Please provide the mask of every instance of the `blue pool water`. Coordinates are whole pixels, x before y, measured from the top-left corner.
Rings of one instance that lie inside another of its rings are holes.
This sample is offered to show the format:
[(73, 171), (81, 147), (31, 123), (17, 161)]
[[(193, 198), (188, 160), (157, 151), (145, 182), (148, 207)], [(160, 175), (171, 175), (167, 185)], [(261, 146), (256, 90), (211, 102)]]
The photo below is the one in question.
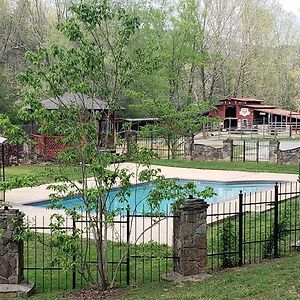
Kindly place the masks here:
[[(271, 189), (274, 187), (274, 182), (228, 182), (206, 181), (195, 181), (198, 190), (200, 191), (207, 187), (212, 187), (217, 195), (207, 200), (209, 204), (225, 201), (235, 198), (238, 198), (239, 193), (241, 190), (245, 193), (250, 193)], [(130, 197), (128, 201), (131, 211), (133, 211), (136, 206), (136, 213), (146, 213), (152, 210), (145, 199), (152, 187), (151, 184), (138, 184), (132, 188)], [(119, 208), (124, 209), (128, 204), (121, 203), (117, 197), (118, 189), (114, 189), (109, 194), (110, 205), (109, 210), (112, 211)], [(80, 208), (82, 204), (82, 199), (79, 195), (78, 197), (68, 198), (62, 199), (63, 206), (69, 208), (76, 207)], [(28, 205), (43, 207), (48, 207), (50, 204), (50, 200), (38, 202), (30, 203)], [(160, 211), (164, 211), (169, 210), (168, 206), (173, 201), (163, 200), (160, 206)], [(179, 180), (179, 182), (183, 184), (189, 181), (187, 180)]]

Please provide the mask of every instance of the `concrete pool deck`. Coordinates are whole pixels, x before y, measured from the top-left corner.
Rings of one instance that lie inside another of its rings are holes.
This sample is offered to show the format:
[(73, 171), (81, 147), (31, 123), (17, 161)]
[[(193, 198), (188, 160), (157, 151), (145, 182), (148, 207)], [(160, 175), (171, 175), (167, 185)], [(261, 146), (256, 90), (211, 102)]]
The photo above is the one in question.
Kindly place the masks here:
[[(161, 174), (168, 178), (172, 178), (177, 177), (182, 179), (212, 181), (221, 181), (225, 182), (236, 181), (240, 182), (245, 181), (249, 182), (254, 181), (279, 181), (296, 182), (299, 176), (295, 174), (261, 173), (234, 171), (209, 170), (186, 168), (182, 168), (158, 166), (153, 166), (153, 168), (158, 168), (161, 170)], [(49, 195), (54, 192), (47, 189), (48, 184), (44, 184), (33, 188), (28, 187), (11, 190), (6, 193), (6, 201), (12, 204), (14, 208), (18, 208), (30, 217), (37, 215), (44, 214), (48, 215), (52, 210), (35, 206), (23, 205), (32, 202), (42, 201), (49, 199)], [(123, 163), (122, 167), (130, 170), (134, 172), (136, 168), (135, 163)], [(93, 179), (90, 179), (88, 184), (93, 185)]]

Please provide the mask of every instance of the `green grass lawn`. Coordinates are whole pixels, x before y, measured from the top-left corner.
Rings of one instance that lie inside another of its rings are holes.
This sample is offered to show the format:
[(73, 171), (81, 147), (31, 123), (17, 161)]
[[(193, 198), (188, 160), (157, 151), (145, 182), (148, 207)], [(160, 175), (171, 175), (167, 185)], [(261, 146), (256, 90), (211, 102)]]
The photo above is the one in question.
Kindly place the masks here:
[(292, 299), (300, 299), (300, 274), (299, 270), (300, 256), (291, 256), (291, 257), (264, 263), (259, 265), (243, 267), (243, 268), (230, 269), (217, 273), (207, 280), (199, 283), (174, 284), (166, 283), (144, 285), (136, 288), (131, 288), (127, 290), (125, 295), (121, 299), (127, 300), (134, 299), (168, 299), (172, 300), (203, 299)]
[[(57, 291), (70, 290), (72, 286), (72, 268), (70, 268), (72, 261), (72, 255), (60, 252), (61, 246), (57, 244), (57, 238), (49, 233), (37, 233), (32, 235), (30, 239), (26, 240), (24, 244), (24, 274), (25, 278), (36, 283), (37, 292), (43, 294)], [(172, 249), (166, 245), (162, 245), (150, 243), (145, 243), (138, 245), (130, 245), (130, 281), (135, 284), (140, 284), (146, 282), (159, 281), (162, 275), (163, 275), (173, 270), (173, 259), (164, 257), (171, 257), (172, 253)], [(115, 242), (109, 241), (107, 255), (109, 280), (111, 281), (115, 274), (115, 286), (126, 287), (126, 264), (127, 244), (120, 242)], [(94, 279), (97, 280), (96, 263), (96, 252), (94, 242), (90, 239), (82, 238), (86, 231), (79, 235), (77, 242), (77, 252), (76, 259), (77, 263), (76, 282), (76, 287), (82, 287), (86, 286), (86, 282), (80, 271), (85, 255)], [(123, 262), (119, 269), (115, 268), (120, 260)], [(69, 267), (64, 269), (64, 265), (69, 265)], [(58, 246), (52, 247), (53, 242)]]
[[(60, 170), (58, 166), (54, 164), (50, 164), (46, 165), (43, 164), (39, 165), (24, 165), (7, 167), (5, 170), (7, 180), (15, 177), (27, 175), (36, 176), (36, 184), (38, 185), (47, 183), (51, 183), (55, 181), (55, 177), (59, 174), (59, 170)], [(62, 174), (76, 180), (76, 179), (80, 179), (81, 175), (81, 169), (78, 167), (64, 167), (60, 174)]]
[[(135, 287), (125, 288), (123, 296), (113, 299), (126, 300), (148, 299), (153, 300), (165, 299), (172, 300), (181, 300), (210, 299), (214, 300), (235, 299), (256, 299), (254, 300), (277, 299), (300, 299), (300, 274), (299, 270), (300, 260), (300, 255), (294, 255), (292, 256), (266, 262), (261, 264), (232, 269), (228, 269), (215, 274), (210, 278), (202, 282), (196, 283), (191, 283), (177, 284), (164, 282), (158, 283), (145, 284)], [(37, 300), (51, 299), (61, 300), (66, 298), (64, 293), (55, 292), (47, 295), (46, 299), (44, 294), (34, 296), (30, 299)]]
[[(176, 159), (169, 160), (165, 159), (157, 159), (152, 161), (153, 165), (167, 166), (171, 167), (192, 168), (201, 169), (224, 170), (244, 171), (253, 172), (287, 173), (292, 174), (298, 174), (298, 166), (292, 165), (285, 165), (264, 163), (246, 162), (227, 162), (223, 161), (217, 162), (203, 162), (186, 160)], [(56, 176), (57, 176), (59, 168), (55, 165), (26, 165), (24, 166), (14, 166), (6, 168), (6, 177), (9, 179), (24, 175), (31, 175), (36, 176), (36, 185), (54, 182)], [(67, 167), (63, 169), (63, 174), (74, 179), (80, 179), (81, 171), (79, 167)]]
[(204, 169), (235, 171), (260, 172), (279, 173), (298, 174), (298, 165), (289, 165), (273, 164), (261, 162), (258, 163), (254, 162), (234, 162), (218, 161), (208, 162), (198, 161), (194, 161), (179, 159), (174, 159), (170, 160), (164, 159), (157, 159), (152, 161), (152, 164), (156, 165), (172, 167)]

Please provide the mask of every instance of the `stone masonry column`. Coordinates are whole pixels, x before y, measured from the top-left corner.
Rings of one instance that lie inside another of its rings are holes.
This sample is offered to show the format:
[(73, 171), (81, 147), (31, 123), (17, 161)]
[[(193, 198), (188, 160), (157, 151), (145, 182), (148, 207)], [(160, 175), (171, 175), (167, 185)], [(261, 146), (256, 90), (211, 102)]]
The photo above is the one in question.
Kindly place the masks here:
[(187, 159), (191, 160), (193, 156), (194, 137), (194, 134), (192, 133), (186, 133), (184, 137), (184, 155), (185, 159)]
[(23, 279), (23, 241), (18, 241), (12, 240), (17, 231), (16, 230), (17, 226), (22, 224), (23, 220), (23, 213), (16, 209), (9, 209), (5, 208), (0, 210), (0, 284), (19, 284)]
[(233, 140), (230, 140), (228, 139), (223, 141), (223, 160), (226, 161), (232, 161), (233, 157)]
[(207, 268), (207, 235), (206, 237), (207, 210), (208, 204), (203, 200), (199, 199), (195, 199), (191, 197), (187, 200), (186, 205), (180, 208), (179, 214), (179, 218), (174, 218), (174, 255), (179, 258), (175, 263), (174, 272), (185, 278), (198, 276), (202, 277), (206, 274)]
[(269, 163), (277, 163), (278, 161), (278, 155), (280, 144), (280, 142), (275, 140), (271, 141), (270, 140), (269, 147)]

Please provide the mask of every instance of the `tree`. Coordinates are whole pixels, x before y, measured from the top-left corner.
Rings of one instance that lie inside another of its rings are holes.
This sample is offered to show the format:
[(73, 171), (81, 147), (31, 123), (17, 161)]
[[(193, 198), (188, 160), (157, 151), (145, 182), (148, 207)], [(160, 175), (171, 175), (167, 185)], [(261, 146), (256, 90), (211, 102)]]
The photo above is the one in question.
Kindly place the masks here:
[(0, 92), (0, 104), (2, 113), (7, 113), (15, 123), (19, 121), (16, 116), (17, 104), (19, 97), (19, 85), (16, 79), (16, 75), (25, 65), (24, 55), (26, 51), (34, 50), (45, 41), (47, 29), (49, 24), (46, 18), (47, 12), (46, 7), (41, 0), (35, 0), (3, 1), (0, 1), (0, 84), (2, 92)]
[[(113, 217), (120, 211), (108, 209), (113, 200), (108, 194), (117, 183), (119, 187), (118, 196), (125, 209), (128, 205), (129, 188), (134, 181), (155, 183), (147, 201), (154, 210), (158, 210), (160, 201), (164, 199), (176, 198), (180, 202), (189, 194), (199, 194), (192, 183), (180, 187), (175, 180), (167, 181), (157, 170), (153, 170), (148, 163), (152, 152), (137, 149), (131, 152), (142, 168), (135, 172), (122, 168), (123, 157), (109, 151), (99, 151), (99, 132), (97, 124), (103, 119), (104, 111), (98, 112), (92, 108), (87, 109), (84, 101), (81, 97), (82, 93), (87, 94), (92, 101), (98, 98), (104, 100), (109, 111), (118, 108), (124, 91), (131, 82), (132, 76), (143, 62), (140, 58), (138, 49), (132, 47), (131, 42), (140, 24), (136, 16), (117, 5), (104, 0), (96, 4), (83, 4), (71, 6), (71, 18), (59, 25), (60, 32), (64, 34), (67, 42), (65, 48), (55, 44), (48, 49), (42, 47), (36, 52), (32, 52), (27, 55), (30, 66), (19, 77), (24, 86), (25, 107), (20, 113), (25, 120), (34, 120), (40, 124), (40, 132), (49, 136), (59, 133), (63, 136), (59, 139), (66, 145), (66, 149), (59, 153), (57, 160), (58, 167), (56, 180), (63, 183), (50, 186), (53, 190), (53, 206), (58, 207), (65, 207), (60, 200), (61, 196), (81, 195), (83, 200), (82, 208), (88, 217), (90, 229), (92, 233), (97, 257), (97, 272), (99, 283), (94, 278), (86, 257), (82, 257), (82, 263), (78, 262), (78, 267), (89, 284), (105, 289), (114, 284), (108, 280), (107, 255), (107, 232)], [(50, 96), (58, 101), (65, 92), (74, 92), (82, 101), (74, 105), (65, 105), (59, 102), (57, 111), (45, 111), (39, 100)], [(76, 238), (70, 238), (58, 229), (62, 221), (62, 216), (54, 215), (52, 221), (53, 234), (66, 243), (60, 248), (67, 250), (70, 258), (76, 251)], [(63, 171), (65, 166), (81, 167), (82, 180), (77, 181)], [(66, 212), (75, 219), (80, 217), (76, 208), (65, 208)], [(94, 180), (93, 186), (88, 183), (88, 176), (92, 176)], [(109, 139), (104, 139), (107, 148)], [(125, 252), (120, 261), (126, 256)], [(108, 137), (104, 131), (104, 137)]]
[(159, 1), (154, 4), (145, 5), (135, 8), (137, 12), (143, 19), (143, 23), (139, 33), (135, 41), (139, 46), (143, 55), (147, 54), (148, 62), (145, 72), (137, 77), (131, 86), (134, 91), (129, 91), (137, 101), (132, 100), (133, 104), (148, 98), (157, 99), (167, 99), (171, 104), (179, 110), (183, 107), (191, 103), (205, 101), (198, 93), (197, 79), (196, 74), (199, 68), (206, 63), (207, 55), (205, 51), (201, 51), (199, 42), (202, 38), (203, 34), (201, 24), (199, 23), (197, 6), (195, 0), (174, 2), (166, 1)]
[(153, 124), (142, 127), (140, 134), (142, 137), (149, 138), (162, 138), (167, 146), (169, 154), (171, 152), (171, 158), (176, 158), (178, 149), (183, 142), (183, 136), (187, 133), (198, 133), (203, 127), (203, 125), (217, 121), (203, 114), (209, 110), (209, 104), (204, 102), (187, 105), (179, 110), (174, 106), (170, 100), (162, 99), (153, 100), (149, 99), (136, 106), (141, 111), (148, 116), (158, 118), (157, 124)]

